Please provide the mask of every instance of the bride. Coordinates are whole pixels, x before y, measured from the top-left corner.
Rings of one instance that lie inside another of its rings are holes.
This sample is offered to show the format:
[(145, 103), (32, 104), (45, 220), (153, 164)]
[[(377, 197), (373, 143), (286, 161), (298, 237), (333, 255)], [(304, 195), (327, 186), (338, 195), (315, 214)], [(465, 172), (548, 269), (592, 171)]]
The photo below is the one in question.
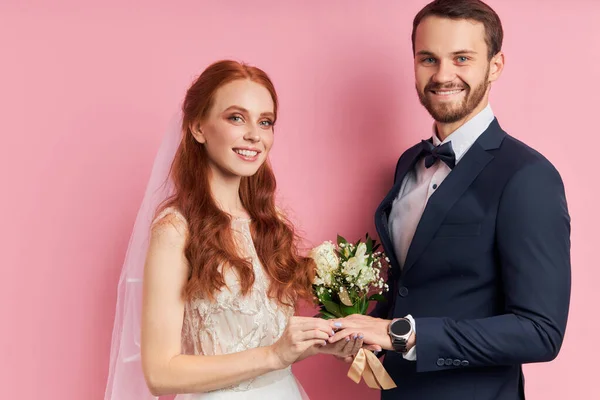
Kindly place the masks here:
[(166, 136), (157, 156), (144, 201), (137, 218), (120, 281), (106, 400), (151, 399), (161, 395), (178, 394), (177, 400), (256, 399), (300, 399), (307, 398), (291, 372), (292, 363), (321, 352), (343, 357), (355, 354), (362, 345), (361, 335), (330, 345), (327, 340), (338, 326), (322, 319), (294, 316), (295, 306), (300, 299), (310, 299), (314, 267), (311, 260), (298, 254), (293, 227), (275, 207), (275, 178), (267, 160), (274, 140), (274, 128), (277, 116), (277, 96), (270, 78), (261, 69), (232, 61), (220, 61), (208, 67), (186, 92), (180, 126)]

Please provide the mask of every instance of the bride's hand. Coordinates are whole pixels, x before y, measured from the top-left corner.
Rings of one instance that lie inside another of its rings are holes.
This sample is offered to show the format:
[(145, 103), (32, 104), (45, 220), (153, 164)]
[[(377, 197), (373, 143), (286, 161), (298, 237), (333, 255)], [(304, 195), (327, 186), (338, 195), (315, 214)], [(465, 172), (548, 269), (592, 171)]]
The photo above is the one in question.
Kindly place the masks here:
[(336, 358), (346, 363), (352, 363), (355, 356), (361, 348), (367, 349), (372, 346), (364, 345), (363, 341), (364, 337), (363, 333), (358, 333), (346, 337), (346, 338), (334, 343), (329, 343), (321, 348), (318, 352), (332, 355)]
[(352, 363), (356, 355), (361, 348), (371, 351), (382, 351), (381, 347), (377, 345), (370, 345), (364, 344), (364, 335), (361, 333), (357, 333), (349, 336), (334, 343), (329, 343), (318, 350), (319, 353), (331, 354), (338, 359), (346, 363)]
[(270, 347), (273, 353), (277, 369), (282, 369), (287, 367), (299, 359), (301, 355), (311, 348), (314, 347), (327, 345), (327, 340), (334, 334), (333, 330), (334, 326), (333, 322), (318, 318), (306, 317), (297, 317), (293, 316), (290, 320), (284, 332), (279, 340)]
[(352, 357), (357, 354), (360, 349), (363, 345), (363, 340), (364, 336), (360, 332), (349, 336), (334, 343), (329, 343), (326, 345), (319, 348), (318, 352), (324, 354), (329, 354), (334, 356), (339, 359), (345, 359), (348, 357)]

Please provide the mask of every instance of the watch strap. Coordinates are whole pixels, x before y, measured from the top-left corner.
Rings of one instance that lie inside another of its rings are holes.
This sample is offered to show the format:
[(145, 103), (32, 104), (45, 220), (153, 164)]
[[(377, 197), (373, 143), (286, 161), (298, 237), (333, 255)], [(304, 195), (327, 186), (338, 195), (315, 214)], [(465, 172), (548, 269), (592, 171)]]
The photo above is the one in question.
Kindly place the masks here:
[(398, 338), (392, 337), (392, 346), (396, 352), (405, 353), (407, 352), (407, 346), (408, 340), (404, 338)]

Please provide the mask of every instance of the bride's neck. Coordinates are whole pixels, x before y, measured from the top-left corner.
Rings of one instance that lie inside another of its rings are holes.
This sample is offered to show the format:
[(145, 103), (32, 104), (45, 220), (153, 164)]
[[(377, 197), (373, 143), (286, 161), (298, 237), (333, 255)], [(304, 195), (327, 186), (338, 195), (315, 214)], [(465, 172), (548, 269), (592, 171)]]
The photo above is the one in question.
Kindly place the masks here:
[(237, 176), (232, 176), (226, 177), (220, 174), (211, 174), (210, 182), (211, 192), (218, 207), (222, 209), (225, 212), (235, 217), (242, 217), (246, 216), (246, 212), (243, 207), (239, 193), (241, 177)]

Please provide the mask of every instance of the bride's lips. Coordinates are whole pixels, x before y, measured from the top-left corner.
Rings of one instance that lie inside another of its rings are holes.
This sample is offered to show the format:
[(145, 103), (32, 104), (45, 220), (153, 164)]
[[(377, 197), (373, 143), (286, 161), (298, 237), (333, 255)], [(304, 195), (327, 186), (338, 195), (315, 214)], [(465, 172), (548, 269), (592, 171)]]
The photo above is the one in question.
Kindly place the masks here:
[(255, 148), (247, 147), (239, 147), (232, 149), (237, 156), (241, 159), (245, 161), (251, 161), (249, 162), (256, 161), (259, 157), (261, 151)]

